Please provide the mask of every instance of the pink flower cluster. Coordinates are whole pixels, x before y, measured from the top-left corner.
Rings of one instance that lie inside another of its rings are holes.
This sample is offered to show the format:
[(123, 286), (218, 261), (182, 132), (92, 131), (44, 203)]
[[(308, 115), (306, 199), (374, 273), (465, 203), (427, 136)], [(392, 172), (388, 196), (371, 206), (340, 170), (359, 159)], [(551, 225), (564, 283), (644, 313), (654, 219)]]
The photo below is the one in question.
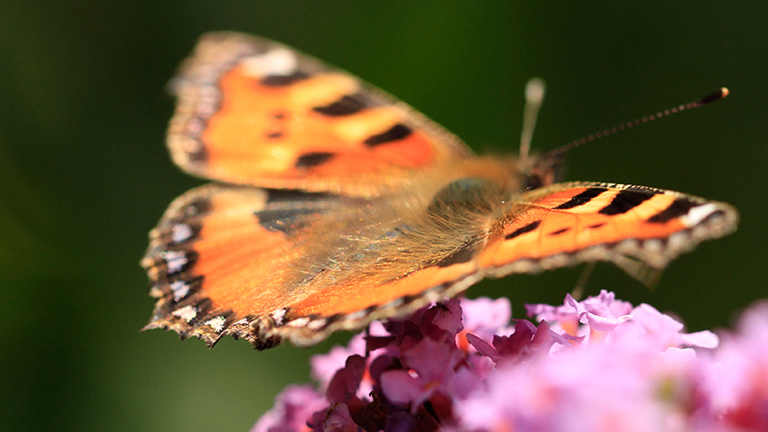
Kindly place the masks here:
[(251, 432), (465, 431), (674, 432), (768, 432), (768, 302), (757, 304), (743, 314), (736, 332), (721, 335), (722, 342), (711, 332), (683, 333), (683, 324), (645, 304), (635, 307), (615, 299), (614, 293), (604, 292), (580, 302), (567, 295), (563, 306), (528, 305), (528, 313), (539, 323), (519, 319), (509, 328), (511, 310), (507, 299), (452, 300), (418, 311), (408, 318), (372, 324), (368, 336), (356, 335), (347, 348), (335, 347), (330, 353), (312, 358), (313, 376), (319, 383), (319, 390), (309, 385), (287, 387), (278, 397), (274, 407), (257, 422)]

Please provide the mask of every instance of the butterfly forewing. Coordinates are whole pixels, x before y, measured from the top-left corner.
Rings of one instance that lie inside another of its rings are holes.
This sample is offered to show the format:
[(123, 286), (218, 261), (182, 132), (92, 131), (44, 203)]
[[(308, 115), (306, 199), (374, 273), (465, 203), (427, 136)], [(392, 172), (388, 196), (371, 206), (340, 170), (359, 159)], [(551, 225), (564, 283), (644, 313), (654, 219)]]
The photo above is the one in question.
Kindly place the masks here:
[(398, 186), (418, 172), (469, 156), (470, 150), (457, 138), (397, 100), (351, 75), (275, 42), (235, 33), (217, 33), (204, 36), (171, 87), (180, 99), (169, 131), (168, 144), (175, 162), (188, 172), (199, 176), (227, 182), (277, 188), (296, 188), (315, 191), (331, 191), (370, 196)]

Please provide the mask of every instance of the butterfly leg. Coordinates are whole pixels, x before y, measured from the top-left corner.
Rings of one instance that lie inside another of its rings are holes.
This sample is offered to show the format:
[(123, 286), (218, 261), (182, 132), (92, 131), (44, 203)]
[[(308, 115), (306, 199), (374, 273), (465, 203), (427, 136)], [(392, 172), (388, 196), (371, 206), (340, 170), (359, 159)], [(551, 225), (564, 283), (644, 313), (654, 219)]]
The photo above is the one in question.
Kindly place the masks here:
[(582, 299), (586, 285), (594, 270), (597, 264), (597, 261), (591, 261), (586, 263), (578, 280), (571, 293), (571, 296), (578, 301)]

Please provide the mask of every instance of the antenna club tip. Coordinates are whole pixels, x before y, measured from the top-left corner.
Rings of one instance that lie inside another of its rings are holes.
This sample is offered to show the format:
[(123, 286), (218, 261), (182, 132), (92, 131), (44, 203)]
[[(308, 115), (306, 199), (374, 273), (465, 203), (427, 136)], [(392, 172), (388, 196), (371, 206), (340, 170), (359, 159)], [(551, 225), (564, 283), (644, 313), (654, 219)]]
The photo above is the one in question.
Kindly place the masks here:
[(717, 91), (706, 96), (700, 99), (696, 102), (699, 106), (708, 104), (724, 98), (729, 95), (729, 90), (725, 87), (723, 87)]
[(546, 85), (543, 79), (536, 77), (530, 79), (526, 85), (525, 90), (525, 98), (529, 103), (533, 103), (540, 104), (544, 97)]

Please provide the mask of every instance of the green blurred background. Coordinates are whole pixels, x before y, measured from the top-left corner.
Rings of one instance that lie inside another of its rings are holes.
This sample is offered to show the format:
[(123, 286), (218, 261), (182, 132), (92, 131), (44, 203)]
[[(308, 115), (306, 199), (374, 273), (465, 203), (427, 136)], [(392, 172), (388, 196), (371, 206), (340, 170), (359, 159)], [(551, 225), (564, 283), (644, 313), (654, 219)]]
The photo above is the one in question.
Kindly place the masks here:
[[(735, 204), (742, 216), (739, 232), (676, 260), (653, 293), (609, 265), (599, 265), (587, 288), (593, 293), (604, 287), (633, 302), (647, 302), (683, 317), (692, 331), (729, 326), (735, 313), (759, 297), (768, 297), (766, 281), (767, 97), (768, 7), (764, 1), (659, 1), (611, 3), (554, 1), (530, 5), (507, 1), (362, 1), (274, 2), (134, 1), (30, 2), (1, 0), (0, 5), (0, 407), (0, 430), (162, 431), (246, 431), (271, 404), (274, 397), (287, 383), (308, 381), (308, 357), (346, 339), (347, 333), (310, 350), (286, 346), (259, 354), (245, 342), (226, 339), (210, 351), (199, 341), (180, 342), (175, 334), (159, 331), (138, 333), (149, 317), (154, 302), (146, 295), (146, 277), (137, 264), (147, 244), (147, 234), (173, 198), (203, 181), (186, 176), (173, 166), (164, 147), (164, 133), (175, 103), (163, 89), (200, 34), (214, 30), (238, 30), (277, 39), (343, 68), (391, 92), (459, 135), (477, 150), (517, 151), (525, 83), (532, 75), (546, 78), (549, 92), (534, 139), (535, 148), (548, 149), (594, 131), (697, 98), (726, 84), (733, 93), (726, 101), (578, 149), (569, 156), (568, 179), (625, 182), (673, 189)], [(517, 276), (478, 284), (469, 295), (510, 296), (518, 313), (523, 302), (560, 302), (579, 276), (578, 268), (533, 276)]]

